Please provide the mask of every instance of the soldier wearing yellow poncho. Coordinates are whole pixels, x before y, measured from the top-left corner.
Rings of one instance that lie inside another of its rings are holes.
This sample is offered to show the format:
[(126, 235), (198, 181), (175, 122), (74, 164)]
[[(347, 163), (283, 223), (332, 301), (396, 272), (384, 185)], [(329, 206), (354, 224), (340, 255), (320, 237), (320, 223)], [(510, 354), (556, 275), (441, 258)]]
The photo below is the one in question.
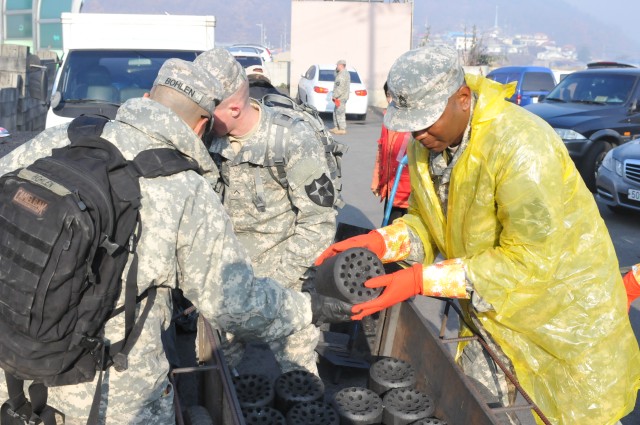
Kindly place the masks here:
[[(640, 352), (627, 315), (626, 298), (612, 242), (592, 196), (581, 179), (560, 138), (544, 121), (504, 99), (513, 93), (514, 85), (502, 85), (478, 76), (464, 75), (453, 49), (431, 46), (406, 52), (393, 64), (387, 80), (393, 99), (385, 117), (385, 126), (396, 131), (411, 131), (414, 139), (408, 150), (412, 191), (408, 214), (391, 225), (332, 245), (315, 261), (318, 265), (327, 257), (354, 246), (369, 248), (385, 262), (404, 261), (412, 266), (395, 273), (369, 280), (367, 287), (386, 287), (379, 298), (353, 307), (355, 320), (419, 294), (459, 298), (474, 328), (498, 351), (524, 388), (553, 424), (611, 425), (633, 410), (640, 381)], [(483, 384), (506, 405), (513, 403), (515, 394), (475, 342), (460, 347), (458, 359), (466, 374)], [(433, 264), (438, 255), (445, 260)]]

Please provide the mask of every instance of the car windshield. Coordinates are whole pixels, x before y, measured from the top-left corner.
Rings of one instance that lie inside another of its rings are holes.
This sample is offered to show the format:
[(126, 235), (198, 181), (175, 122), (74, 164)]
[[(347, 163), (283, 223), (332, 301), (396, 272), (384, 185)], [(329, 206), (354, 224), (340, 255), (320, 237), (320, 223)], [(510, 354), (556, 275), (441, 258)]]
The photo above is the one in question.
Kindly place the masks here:
[(262, 66), (263, 65), (262, 60), (259, 56), (243, 56), (237, 55), (239, 56), (235, 56), (235, 59), (244, 67), (242, 68), (247, 68), (254, 65), (258, 65)]
[(154, 50), (84, 51), (71, 51), (62, 71), (58, 89), (61, 93), (63, 100), (71, 102), (93, 100), (119, 104), (132, 97), (142, 97), (145, 92), (149, 92), (161, 66), (167, 59), (176, 57), (191, 61), (200, 53), (196, 51), (158, 51)]
[[(335, 70), (324, 69), (320, 69), (319, 74), (319, 81), (324, 81), (331, 82), (335, 81)], [(359, 76), (356, 71), (349, 71), (350, 77), (352, 83), (361, 83)]]
[(564, 78), (548, 95), (546, 99), (550, 101), (559, 101), (579, 103), (600, 104), (624, 104), (629, 98), (637, 77), (630, 75), (610, 74), (596, 73), (598, 74), (585, 73), (583, 74), (571, 74)]
[(523, 91), (550, 91), (555, 85), (555, 83), (552, 75), (548, 73), (544, 72), (526, 72), (523, 77), (522, 88)]

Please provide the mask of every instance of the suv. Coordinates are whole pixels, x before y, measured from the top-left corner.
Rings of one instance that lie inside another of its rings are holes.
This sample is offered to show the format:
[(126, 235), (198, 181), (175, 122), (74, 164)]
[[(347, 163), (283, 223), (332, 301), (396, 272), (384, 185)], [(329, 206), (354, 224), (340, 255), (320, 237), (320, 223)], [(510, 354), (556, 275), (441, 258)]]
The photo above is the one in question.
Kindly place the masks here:
[(550, 69), (545, 67), (525, 66), (509, 66), (495, 69), (487, 74), (487, 78), (498, 82), (504, 84), (516, 81), (517, 83), (516, 90), (513, 96), (507, 99), (511, 102), (522, 106), (537, 102), (539, 97), (547, 94), (553, 89), (556, 84), (554, 73)]
[(605, 67), (589, 69), (572, 73), (567, 76), (545, 97), (539, 103), (526, 106), (526, 109), (542, 118), (552, 126), (563, 140), (568, 150), (588, 188), (593, 192), (596, 188), (596, 173), (606, 153), (614, 147), (640, 136), (640, 69), (627, 67), (622, 68)]

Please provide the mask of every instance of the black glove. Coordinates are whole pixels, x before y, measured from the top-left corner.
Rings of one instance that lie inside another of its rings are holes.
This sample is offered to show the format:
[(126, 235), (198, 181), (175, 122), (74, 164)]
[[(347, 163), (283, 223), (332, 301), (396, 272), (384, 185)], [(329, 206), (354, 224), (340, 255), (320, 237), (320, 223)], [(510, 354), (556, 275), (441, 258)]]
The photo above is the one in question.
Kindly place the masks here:
[(317, 294), (318, 293), (310, 293), (311, 299), (312, 317), (312, 323), (316, 324), (321, 323), (338, 323), (349, 322), (353, 313), (351, 312), (352, 304), (347, 303), (335, 298), (330, 297)]

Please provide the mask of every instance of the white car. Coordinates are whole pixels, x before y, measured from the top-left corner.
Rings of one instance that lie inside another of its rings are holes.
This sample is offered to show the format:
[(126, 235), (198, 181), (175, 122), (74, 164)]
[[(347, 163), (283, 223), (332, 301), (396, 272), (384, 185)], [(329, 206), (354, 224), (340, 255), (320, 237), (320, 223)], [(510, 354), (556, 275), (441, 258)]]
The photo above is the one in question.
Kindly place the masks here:
[[(300, 102), (313, 106), (320, 112), (333, 112), (334, 106), (332, 99), (335, 76), (335, 65), (331, 64), (316, 64), (310, 66), (306, 73), (302, 75), (299, 81), (297, 99)], [(360, 120), (365, 120), (368, 107), (368, 92), (357, 71), (352, 66), (346, 66), (351, 78), (350, 89), (350, 93), (346, 108), (346, 114), (353, 115)]]
[(266, 47), (256, 44), (235, 44), (226, 48), (227, 50), (233, 54), (245, 54), (250, 53), (257, 54), (261, 56), (265, 62), (273, 62), (272, 52)]
[(253, 53), (247, 53), (231, 52), (234, 57), (242, 66), (247, 72), (250, 70), (259, 72), (269, 77), (268, 71), (264, 59), (259, 54)]

